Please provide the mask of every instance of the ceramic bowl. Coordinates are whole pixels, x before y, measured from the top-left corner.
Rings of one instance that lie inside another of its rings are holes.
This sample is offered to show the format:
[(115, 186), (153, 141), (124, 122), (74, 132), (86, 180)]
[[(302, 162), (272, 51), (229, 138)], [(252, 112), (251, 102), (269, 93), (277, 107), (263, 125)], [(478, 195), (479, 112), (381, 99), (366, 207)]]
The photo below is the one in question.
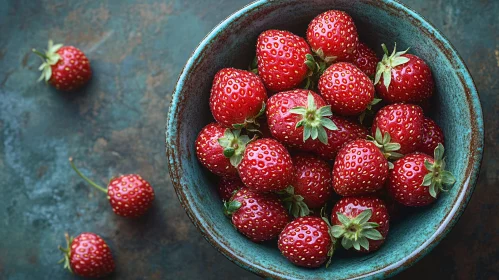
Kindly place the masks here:
[[(483, 143), (483, 125), (480, 101), (473, 81), (463, 61), (445, 37), (422, 17), (398, 2), (386, 0), (371, 1), (365, 0), (307, 0), (275, 1), (266, 0), (254, 2), (237, 11), (213, 29), (198, 46), (186, 64), (177, 83), (168, 115), (166, 141), (170, 175), (179, 199), (193, 222), (211, 244), (229, 259), (241, 266), (264, 277), (288, 279), (328, 279), (381, 278), (393, 275), (411, 265), (431, 250), (450, 230), (464, 210), (472, 194), (481, 162)], [(286, 29), (304, 37), (308, 22), (316, 15), (330, 9), (346, 10), (354, 19), (361, 39), (381, 54), (380, 43), (386, 43), (391, 47), (395, 40), (400, 49), (410, 47), (410, 52), (423, 58), (431, 67), (436, 83), (435, 105), (431, 116), (441, 125), (446, 137), (445, 143), (448, 168), (457, 177), (457, 181), (450, 191), (441, 195), (434, 205), (420, 209), (409, 218), (393, 226), (383, 247), (374, 254), (334, 258), (330, 268), (307, 269), (294, 266), (283, 257), (274, 244), (254, 244), (238, 233), (221, 211), (222, 205), (216, 192), (213, 179), (197, 160), (194, 142), (199, 131), (212, 120), (208, 104), (210, 90), (214, 74), (223, 67), (246, 69), (254, 55), (257, 36), (263, 31), (269, 29)]]

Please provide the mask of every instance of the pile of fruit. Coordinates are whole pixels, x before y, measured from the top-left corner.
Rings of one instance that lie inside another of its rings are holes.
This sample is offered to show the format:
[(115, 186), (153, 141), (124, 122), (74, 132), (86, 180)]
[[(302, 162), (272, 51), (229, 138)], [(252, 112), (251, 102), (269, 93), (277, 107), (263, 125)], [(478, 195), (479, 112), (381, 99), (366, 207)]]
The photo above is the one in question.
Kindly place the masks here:
[[(295, 265), (306, 267), (318, 267), (329, 261), (334, 251), (340, 247), (365, 253), (379, 249), (388, 236), (391, 211), (399, 205), (418, 207), (432, 204), (442, 190), (456, 182), (451, 173), (445, 170), (443, 132), (435, 122), (424, 115), (422, 107), (428, 104), (435, 87), (430, 68), (422, 59), (405, 51), (391, 52), (382, 44), (384, 55), (380, 61), (373, 50), (360, 41), (352, 18), (344, 11), (330, 10), (319, 15), (311, 21), (306, 32), (306, 39), (284, 30), (267, 30), (260, 34), (256, 43), (256, 58), (248, 71), (231, 68), (220, 69), (213, 79), (209, 104), (215, 122), (209, 124), (200, 131), (195, 143), (197, 156), (202, 165), (219, 177), (218, 191), (224, 203), (224, 210), (237, 230), (252, 241), (259, 242), (278, 239), (278, 248), (284, 256)], [(331, 215), (325, 214), (330, 209), (326, 205), (332, 206)]]

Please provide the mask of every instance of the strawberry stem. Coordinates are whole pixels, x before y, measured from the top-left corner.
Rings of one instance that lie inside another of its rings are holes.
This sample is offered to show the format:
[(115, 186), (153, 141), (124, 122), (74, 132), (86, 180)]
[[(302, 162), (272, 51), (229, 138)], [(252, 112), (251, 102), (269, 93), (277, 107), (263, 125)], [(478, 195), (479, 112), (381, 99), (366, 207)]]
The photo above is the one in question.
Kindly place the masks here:
[(78, 175), (88, 183), (97, 189), (107, 194), (107, 189), (104, 188), (100, 186), (91, 180), (80, 172), (76, 167), (73, 162), (73, 160), (70, 156), (69, 161), (71, 166)]
[(42, 59), (47, 60), (48, 60), (48, 57), (44, 54), (40, 52), (33, 48), (32, 51), (34, 53), (42, 58)]
[(73, 272), (70, 263), (70, 259), (69, 261), (70, 256), (71, 244), (73, 240), (73, 238), (68, 235), (70, 234), (66, 233), (65, 234), (66, 244), (67, 248), (63, 248), (60, 246), (58, 247), (61, 252), (63, 252), (64, 256), (58, 263), (64, 263), (64, 268), (69, 270), (72, 274)]

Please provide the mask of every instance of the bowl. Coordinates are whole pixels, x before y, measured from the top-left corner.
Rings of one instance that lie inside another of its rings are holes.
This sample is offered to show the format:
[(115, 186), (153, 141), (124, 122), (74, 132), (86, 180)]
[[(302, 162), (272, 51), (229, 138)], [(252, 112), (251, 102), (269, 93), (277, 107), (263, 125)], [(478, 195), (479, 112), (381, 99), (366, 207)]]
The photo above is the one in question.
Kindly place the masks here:
[[(203, 40), (187, 62), (177, 82), (167, 119), (166, 145), (170, 176), (179, 199), (192, 221), (210, 243), (219, 251), (235, 263), (261, 276), (280, 279), (331, 279), (382, 278), (391, 276), (413, 264), (432, 249), (450, 230), (464, 210), (473, 192), (482, 157), (483, 141), (483, 123), (480, 102), (474, 83), (463, 61), (445, 37), (421, 16), (398, 2), (387, 0), (378, 1), (358, 0), (303, 0), (277, 1), (263, 0), (249, 4), (233, 14), (214, 28)], [(317, 15), (329, 9), (345, 10), (354, 18), (361, 40), (377, 50), (381, 58), (381, 42), (392, 46), (395, 40), (400, 49), (411, 47), (410, 52), (423, 58), (431, 67), (436, 83), (435, 106), (431, 116), (441, 125), (446, 137), (446, 153), (448, 168), (456, 177), (457, 181), (450, 191), (441, 195), (433, 205), (421, 209), (405, 220), (392, 227), (384, 247), (372, 254), (334, 258), (330, 268), (308, 269), (295, 266), (282, 257), (275, 243), (265, 244), (255, 244), (237, 232), (222, 212), (222, 205), (215, 189), (213, 178), (197, 161), (194, 143), (198, 132), (212, 120), (208, 104), (212, 79), (217, 71), (225, 67), (246, 68), (254, 56), (257, 36), (263, 31), (269, 29), (286, 29), (304, 37), (308, 22)]]

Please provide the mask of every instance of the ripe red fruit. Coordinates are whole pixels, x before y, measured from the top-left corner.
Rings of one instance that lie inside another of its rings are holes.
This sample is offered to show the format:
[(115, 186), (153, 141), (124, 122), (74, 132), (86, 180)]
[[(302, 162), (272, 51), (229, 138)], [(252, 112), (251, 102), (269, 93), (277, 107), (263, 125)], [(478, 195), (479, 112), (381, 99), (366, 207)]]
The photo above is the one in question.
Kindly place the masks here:
[(308, 216), (298, 218), (289, 223), (279, 235), (278, 247), (284, 257), (285, 257), (294, 264), (298, 266), (307, 267), (311, 268), (320, 266), (328, 260), (332, 256), (334, 249), (333, 239), (329, 233), (329, 225), (322, 219), (318, 217), (312, 217)]
[(333, 112), (346, 116), (357, 115), (365, 111), (374, 99), (374, 92), (375, 92), (373, 84), (367, 75), (350, 63), (340, 62), (329, 66), (319, 80), (319, 90), (325, 101), (330, 105)]
[(385, 53), (381, 62), (379, 62), (376, 71), (375, 80), (376, 90), (382, 99), (389, 103), (403, 102), (404, 103), (420, 103), (429, 98), (432, 94), (434, 90), (434, 81), (429, 66), (420, 58), (414, 55), (406, 54), (407, 51), (396, 52), (396, 44), (391, 55), (388, 52), (386, 46), (382, 44), (383, 49)]
[(378, 249), (384, 242), (389, 230), (389, 215), (386, 206), (379, 198), (373, 197), (344, 197), (335, 205), (332, 211), (332, 225), (331, 232), (334, 237), (341, 240), (342, 246), (347, 250), (353, 247), (356, 250), (362, 252), (372, 252)]
[(240, 135), (240, 130), (230, 130), (217, 123), (211, 123), (204, 127), (199, 134), (195, 142), (197, 156), (202, 165), (206, 167), (211, 172), (219, 176), (226, 177), (237, 177), (237, 170), (234, 166), (241, 159), (245, 146), (249, 141), (249, 137), (245, 135)]
[(437, 198), (439, 191), (445, 191), (443, 185), (451, 185), (455, 183), (455, 178), (450, 172), (445, 170), (445, 162), (443, 156), (444, 152), (444, 148), (442, 144), (438, 144), (434, 151), (434, 158), (426, 154), (420, 153), (414, 153), (406, 156), (394, 163), (394, 168), (390, 175), (387, 186), (388, 193), (398, 202), (407, 206), (424, 206), (433, 202)]
[(298, 86), (309, 74), (309, 68), (306, 63), (308, 59), (314, 65), (312, 54), (306, 41), (302, 38), (288, 31), (274, 30), (267, 30), (260, 34), (257, 41), (257, 48), (256, 52), (258, 68), (258, 73), (268, 90), (275, 92), (289, 90)]
[(423, 123), (423, 129), (422, 140), (420, 145), (418, 151), (425, 153), (429, 155), (432, 155), (435, 149), (439, 143), (444, 144), (444, 136), (443, 132), (440, 127), (436, 123), (436, 122), (429, 118), (425, 117)]
[(337, 130), (326, 130), (328, 142), (327, 144), (320, 143), (317, 145), (316, 152), (318, 155), (327, 160), (334, 160), (338, 151), (344, 144), (357, 139), (365, 139), (368, 134), (367, 129), (363, 127), (359, 124), (342, 117), (336, 116), (329, 117), (336, 126)]
[(283, 92), (275, 94), (269, 98), (266, 111), (269, 127), (273, 137), (288, 147), (305, 151), (309, 151), (314, 150), (319, 141), (327, 142), (327, 138), (326, 129), (331, 130), (337, 129), (331, 120), (325, 117), (332, 115), (331, 109), (319, 95), (309, 90), (298, 89), (296, 90)]
[(388, 133), (390, 135), (392, 142), (400, 144), (400, 148), (398, 152), (405, 154), (413, 152), (420, 146), (423, 134), (423, 122), (424, 118), (423, 111), (420, 106), (409, 104), (393, 104), (384, 107), (377, 112), (372, 127), (372, 135), (374, 136), (378, 128), (382, 134)]
[(331, 169), (328, 163), (314, 156), (310, 155), (301, 154), (293, 157), (294, 171), (294, 178), (290, 186), (285, 191), (279, 192), (282, 196), (281, 199), (288, 210), (294, 217), (299, 217), (306, 216), (310, 214), (309, 208), (320, 209), (326, 202), (330, 201), (333, 193), (331, 173)]
[(346, 12), (335, 10), (329, 10), (315, 17), (310, 23), (307, 30), (307, 40), (313, 51), (323, 60), (327, 63), (330, 63), (336, 61), (353, 61), (359, 40), (356, 27), (352, 18)]
[(44, 80), (52, 85), (58, 90), (67, 91), (75, 90), (83, 86), (91, 79), (92, 73), (90, 66), (90, 62), (82, 51), (72, 46), (64, 46), (61, 44), (54, 45), (51, 39), (49, 41), (47, 50), (44, 54), (33, 49), (33, 52), (41, 57), (44, 63), (38, 68), (43, 72), (38, 81)]
[(154, 191), (150, 184), (139, 175), (135, 174), (122, 175), (111, 179), (106, 189), (100, 186), (81, 173), (74, 165), (72, 158), (69, 158), (72, 167), (78, 175), (94, 187), (102, 192), (107, 193), (109, 201), (114, 212), (117, 215), (129, 218), (136, 218), (144, 215), (147, 211), (151, 207), (155, 197)]
[(290, 184), (293, 178), (294, 170), (292, 161), (289, 153), (284, 146), (274, 139), (262, 138), (248, 144), (245, 151), (242, 160), (238, 166), (239, 175), (242, 181), (249, 189), (260, 192), (267, 192), (283, 190)]
[(80, 234), (75, 238), (70, 238), (68, 234), (65, 234), (67, 246), (67, 248), (58, 247), (64, 254), (64, 258), (59, 262), (64, 264), (64, 268), (77, 275), (82, 277), (97, 278), (106, 276), (113, 272), (115, 268), (115, 264), (110, 249), (104, 240), (99, 236), (97, 234), (85, 232)]
[(388, 162), (383, 154), (375, 144), (369, 141), (363, 139), (359, 139), (350, 142), (343, 146), (339, 151), (334, 163), (333, 172), (333, 187), (337, 194), (344, 196), (354, 196), (370, 194), (375, 192), (382, 188), (388, 176)]
[(369, 77), (373, 78), (376, 72), (377, 65), (379, 61), (375, 52), (371, 49), (364, 43), (360, 42), (357, 47), (357, 50), (355, 54), (354, 59), (352, 63), (362, 71)]
[(226, 127), (233, 127), (239, 129), (246, 126), (255, 124), (255, 119), (264, 113), (265, 103), (267, 100), (267, 93), (264, 85), (260, 78), (255, 74), (251, 72), (232, 68), (224, 68), (217, 73), (214, 78), (210, 96), (210, 109), (216, 121)]
[(238, 178), (224, 178), (222, 177), (219, 182), (217, 188), (218, 194), (219, 192), (220, 198), (224, 201), (229, 201), (233, 194), (238, 190), (244, 187), (244, 185), (240, 179)]
[(276, 195), (259, 193), (252, 191), (247, 188), (242, 188), (236, 192), (230, 201), (225, 203), (225, 214), (232, 215), (231, 219), (233, 224), (237, 229), (241, 233), (254, 242), (260, 242), (275, 239), (290, 220), (290, 218), (287, 212)]

